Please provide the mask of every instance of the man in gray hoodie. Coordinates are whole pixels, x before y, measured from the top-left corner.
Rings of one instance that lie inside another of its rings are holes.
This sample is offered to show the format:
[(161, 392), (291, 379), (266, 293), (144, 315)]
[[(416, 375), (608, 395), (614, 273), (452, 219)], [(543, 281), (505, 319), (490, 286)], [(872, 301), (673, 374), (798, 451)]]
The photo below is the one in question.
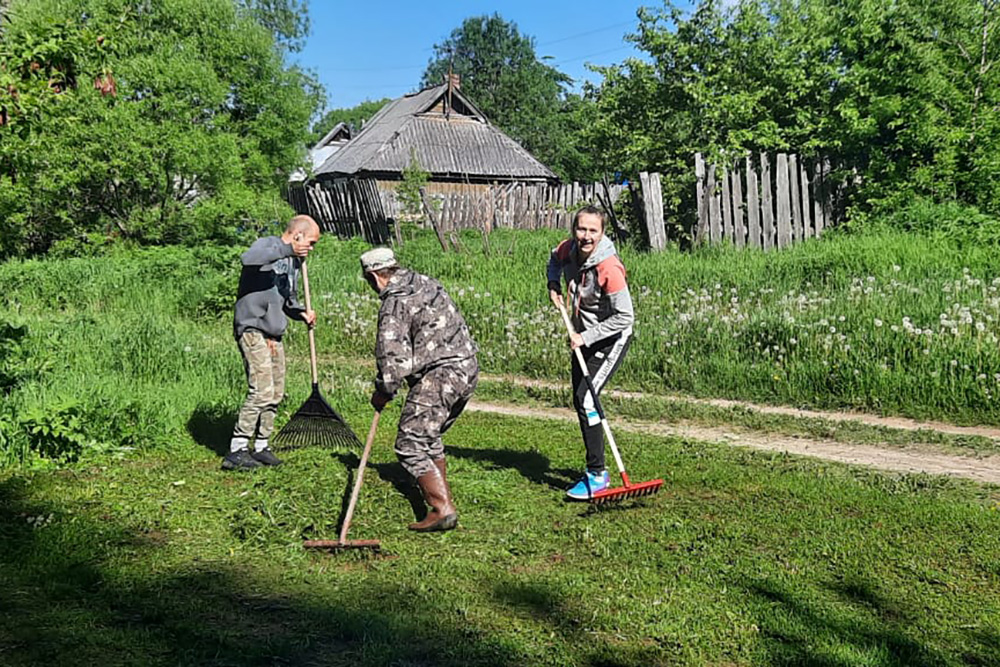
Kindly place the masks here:
[[(548, 287), (551, 301), (558, 306), (563, 300), (561, 279), (567, 280), (570, 316), (575, 330), (570, 336), (571, 347), (581, 349), (595, 388), (598, 394), (622, 362), (631, 342), (634, 314), (624, 266), (618, 256), (613, 242), (604, 235), (605, 217), (604, 212), (592, 205), (579, 209), (574, 218), (571, 237), (558, 245), (551, 253), (547, 268)], [(609, 476), (605, 467), (604, 436), (597, 410), (574, 353), (572, 357), (572, 381), (575, 404), (586, 450), (586, 472), (579, 482), (566, 493), (573, 500), (586, 500), (609, 485)]]
[[(265, 466), (280, 465), (281, 461), (269, 450), (268, 443), (278, 405), (284, 396), (285, 362), (282, 338), (290, 318), (301, 320), (311, 327), (315, 325), (316, 315), (298, 302), (296, 294), (297, 277), (302, 263), (320, 237), (320, 228), (310, 216), (300, 215), (291, 219), (282, 235), (260, 238), (241, 255), (242, 267), (234, 316), (234, 334), (243, 357), (248, 383), (248, 395), (240, 410), (230, 445), (230, 453), (223, 459), (222, 468), (228, 470), (245, 470)], [(254, 439), (254, 449), (250, 451), (250, 440)]]

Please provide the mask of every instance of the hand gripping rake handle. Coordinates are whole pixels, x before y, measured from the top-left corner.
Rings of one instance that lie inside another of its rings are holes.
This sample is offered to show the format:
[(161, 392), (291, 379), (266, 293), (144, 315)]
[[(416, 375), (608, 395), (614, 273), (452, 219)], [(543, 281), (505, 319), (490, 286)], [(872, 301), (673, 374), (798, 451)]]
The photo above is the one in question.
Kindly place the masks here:
[(376, 411), (368, 434), (358, 469), (356, 478), (339, 537), (339, 543), (342, 545), (346, 543), (349, 529), (362, 485), (365, 469), (372, 447), (381, 413)]
[[(308, 326), (308, 333), (310, 348), (310, 357), (312, 382), (314, 386), (318, 386), (318, 378), (317, 361), (315, 337), (314, 326)], [(306, 259), (304, 257), (301, 263), (301, 268), (305, 299), (305, 304), (307, 312), (312, 310), (311, 305), (311, 297), (308, 276)]]
[[(631, 485), (614, 438), (594, 386), (585, 360), (579, 346), (574, 351), (600, 419), (605, 434), (612, 451), (614, 458), (624, 484), (627, 487)], [(576, 333), (561, 297), (558, 306), (568, 333)]]

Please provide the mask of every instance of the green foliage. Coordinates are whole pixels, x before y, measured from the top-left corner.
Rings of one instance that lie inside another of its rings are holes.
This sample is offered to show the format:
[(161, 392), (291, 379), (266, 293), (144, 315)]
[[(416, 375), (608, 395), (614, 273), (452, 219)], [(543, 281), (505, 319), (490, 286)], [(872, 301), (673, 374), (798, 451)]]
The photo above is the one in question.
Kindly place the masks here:
[(567, 75), (540, 60), (535, 51), (534, 39), (520, 33), (515, 23), (506, 21), (499, 14), (467, 18), (443, 43), (435, 45), (435, 55), (425, 70), (422, 81), (424, 87), (438, 85), (445, 80), (450, 69), (461, 76), (461, 88), (489, 119), (560, 176), (571, 180), (592, 178), (595, 168), (589, 154), (577, 140), (577, 132), (587, 121), (590, 105), (577, 96), (567, 96), (567, 87), (572, 81)]
[(410, 164), (402, 171), (402, 180), (399, 185), (397, 191), (398, 196), (403, 205), (403, 212), (412, 218), (417, 217), (422, 218), (422, 200), (420, 190), (429, 180), (430, 174), (423, 170), (416, 155), (415, 149), (411, 148)]
[(88, 425), (85, 421), (80, 403), (74, 399), (65, 399), (57, 403), (27, 408), (20, 417), (20, 425), (25, 431), (30, 448), (43, 457), (60, 462), (72, 462), (78, 459), (84, 449), (92, 445), (92, 441), (87, 433)]
[(993, 213), (1000, 211), (998, 150), (1000, 129), (995, 108), (1000, 101), (1000, 68), (992, 66), (1000, 57), (1000, 2), (975, 0), (941, 3), (912, 0), (890, 3), (868, 0), (846, 3), (829, 0), (744, 0), (731, 7), (714, 0), (704, 0), (689, 15), (668, 1), (661, 10), (640, 9), (638, 31), (629, 38), (650, 57), (599, 69), (605, 80), (595, 94), (599, 112), (589, 130), (590, 141), (606, 161), (633, 173), (645, 168), (665, 171), (664, 194), (667, 211), (677, 209), (691, 189), (692, 154), (699, 150), (715, 161), (728, 162), (750, 151), (792, 150), (804, 155), (838, 156), (859, 167), (862, 181), (853, 204), (861, 208), (902, 206), (916, 194), (940, 201), (955, 199)]
[(391, 101), (388, 97), (377, 100), (366, 100), (353, 107), (332, 109), (326, 112), (322, 117), (313, 127), (310, 143), (315, 144), (341, 121), (351, 128), (352, 136), (360, 132), (364, 123), (371, 119), (385, 104)]
[(271, 30), (258, 22), (259, 12), (282, 3), (253, 3), (244, 11), (232, 0), (160, 0), (139, 8), (111, 0), (14, 0), (0, 56), (1, 81), (18, 91), (11, 121), (0, 127), (0, 254), (9, 256), (44, 251), (61, 241), (87, 238), (94, 233), (148, 243), (231, 241), (237, 227), (289, 212), (275, 203), (289, 172), (300, 164), (307, 125), (320, 100), (316, 83), (296, 67), (288, 66)]

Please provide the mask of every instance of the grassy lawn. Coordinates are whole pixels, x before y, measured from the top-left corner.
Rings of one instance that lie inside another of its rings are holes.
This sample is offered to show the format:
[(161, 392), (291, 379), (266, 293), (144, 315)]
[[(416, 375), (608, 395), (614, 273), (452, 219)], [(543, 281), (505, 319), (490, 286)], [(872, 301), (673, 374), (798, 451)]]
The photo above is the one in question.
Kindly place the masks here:
[(466, 414), (447, 438), (462, 529), (444, 535), (414, 535), (404, 529), (412, 515), (408, 488), (390, 452), (394, 411), (382, 430), (351, 535), (382, 540), (386, 556), (308, 554), (298, 546), (302, 537), (334, 537), (356, 454), (309, 450), (290, 453), (286, 467), (244, 475), (221, 473), (209, 423), (199, 426), (191, 443), (113, 465), (85, 466), (58, 472), (5, 474), (0, 479), (0, 658), (4, 665), (66, 664), (569, 665), (1000, 665), (1000, 493), (942, 478), (887, 476), (832, 464), (622, 433), (635, 478), (666, 476), (660, 495), (599, 511), (563, 502), (560, 494), (577, 471), (581, 457), (573, 425)]
[[(0, 664), (5, 665), (765, 665), (1000, 665), (1000, 490), (937, 477), (888, 475), (792, 457), (620, 432), (633, 477), (667, 479), (660, 495), (599, 511), (563, 502), (562, 493), (579, 472), (583, 456), (574, 424), (470, 413), (446, 437), (461, 529), (445, 535), (411, 535), (414, 497), (390, 450), (399, 404), (386, 414), (351, 536), (383, 540), (385, 556), (307, 554), (302, 538), (335, 537), (358, 454), (307, 450), (290, 453), (283, 468), (233, 476), (218, 468), (245, 385), (229, 322), (238, 248), (127, 251), (102, 258), (0, 264)], [(915, 239), (836, 237), (780, 253), (626, 255), (636, 293), (640, 335), (614, 386), (998, 423), (995, 373), (1000, 370), (1000, 299), (990, 252)], [(540, 271), (553, 234), (497, 236), (489, 258), (468, 243), (468, 253), (442, 256), (427, 237), (406, 245), (403, 260), (444, 280), (481, 343), (484, 371), (565, 380), (566, 352), (558, 321), (545, 307)], [(317, 302), (323, 391), (361, 434), (366, 433), (376, 301), (356, 274), (361, 243), (323, 240), (311, 272)], [(993, 452), (991, 441), (842, 426), (654, 399), (606, 401), (612, 415), (643, 420), (682, 421), (896, 446), (926, 441), (956, 451)], [(303, 331), (294, 328), (286, 339), (292, 364), (283, 420), (307, 393)], [(566, 406), (565, 390), (530, 390), (484, 381), (479, 398)]]

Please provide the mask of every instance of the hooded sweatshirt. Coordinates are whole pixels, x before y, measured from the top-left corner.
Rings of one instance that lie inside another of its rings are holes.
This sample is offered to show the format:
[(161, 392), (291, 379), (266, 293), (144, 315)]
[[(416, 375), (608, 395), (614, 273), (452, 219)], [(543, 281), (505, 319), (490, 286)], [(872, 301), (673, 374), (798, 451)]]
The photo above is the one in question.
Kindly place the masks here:
[(271, 338), (280, 339), (287, 328), (287, 317), (301, 320), (306, 309), (297, 301), (296, 292), (297, 273), (301, 264), (299, 259), (294, 257), (291, 245), (283, 242), (276, 235), (258, 239), (253, 245), (240, 256), (243, 266), (240, 278), (234, 317), (234, 335), (238, 340), (247, 329), (256, 329)]
[(578, 264), (576, 239), (566, 239), (552, 251), (547, 268), (548, 281), (558, 283), (564, 276), (568, 285), (572, 322), (588, 347), (597, 342), (620, 333), (626, 336), (631, 335), (634, 318), (633, 306), (626, 279), (626, 270), (618, 256), (614, 244), (607, 236), (603, 236), (595, 249), (582, 265)]
[(475, 356), (478, 351), (464, 319), (440, 283), (431, 278), (407, 269), (399, 269), (379, 295), (382, 302), (379, 313), (376, 349), (377, 375), (375, 382), (376, 390), (393, 397), (405, 380), (411, 387), (430, 370), (448, 364), (459, 362)]

